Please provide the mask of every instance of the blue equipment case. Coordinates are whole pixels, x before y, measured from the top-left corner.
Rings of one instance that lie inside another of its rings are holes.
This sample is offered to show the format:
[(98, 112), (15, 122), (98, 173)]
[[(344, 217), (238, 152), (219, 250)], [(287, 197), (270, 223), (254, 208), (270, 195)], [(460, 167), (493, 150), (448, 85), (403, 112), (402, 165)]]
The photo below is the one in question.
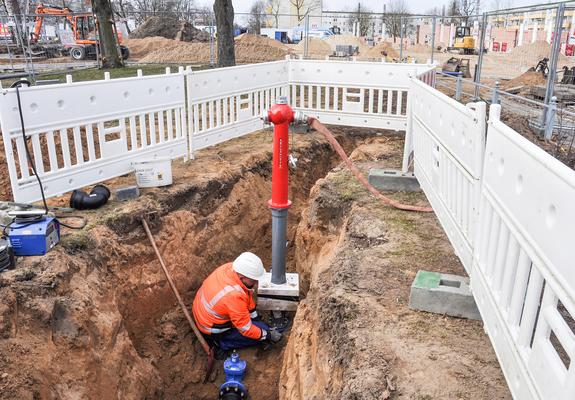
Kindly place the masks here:
[(60, 224), (54, 217), (45, 217), (41, 219), (29, 221), (23, 220), (12, 223), (10, 226), (8, 235), (13, 248), (15, 256), (21, 256), (44, 255), (60, 242)]

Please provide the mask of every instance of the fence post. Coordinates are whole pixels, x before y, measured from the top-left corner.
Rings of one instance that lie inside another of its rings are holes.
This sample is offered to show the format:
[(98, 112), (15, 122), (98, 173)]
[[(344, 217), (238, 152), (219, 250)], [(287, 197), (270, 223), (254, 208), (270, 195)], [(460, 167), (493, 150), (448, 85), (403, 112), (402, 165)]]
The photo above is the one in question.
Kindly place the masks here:
[(496, 80), (495, 85), (492, 95), (492, 100), (491, 104), (499, 104), (499, 98), (500, 82)]
[[(561, 49), (561, 40), (563, 25), (563, 21), (565, 9), (565, 3), (559, 3), (556, 14), (555, 29), (553, 38), (552, 53), (550, 59), (549, 71), (547, 79), (546, 93), (544, 102), (545, 106), (543, 109), (541, 120), (542, 125), (549, 120), (547, 117), (548, 107), (553, 96), (556, 76), (557, 64), (559, 53)], [(543, 133), (547, 136), (547, 126), (542, 126), (541, 133)]]
[(435, 42), (436, 22), (436, 16), (434, 16), (432, 20), (432, 28), (431, 47), (431, 64), (435, 63), (434, 62), (434, 54)]
[(305, 27), (305, 33), (304, 52), (304, 58), (308, 58), (309, 44), (309, 14), (310, 13), (306, 14), (306, 17), (304, 25)]
[(457, 75), (456, 84), (455, 98), (458, 102), (459, 101), (461, 97), (462, 81), (462, 73), (460, 70)]
[(557, 100), (556, 96), (553, 96), (550, 101), (549, 105), (544, 108), (548, 107), (544, 129), (544, 137), (546, 141), (551, 140), (553, 132), (555, 123), (555, 119), (557, 110)]
[(403, 62), (403, 46), (404, 32), (403, 17), (400, 17), (400, 62)]
[(209, 30), (210, 36), (210, 66), (213, 66), (215, 63), (214, 39), (214, 17), (213, 13), (210, 13), (210, 26)]
[(479, 55), (478, 60), (475, 71), (474, 82), (476, 83), (475, 88), (474, 97), (478, 100), (480, 93), (480, 87), (477, 85), (480, 84), (482, 64), (483, 63), (484, 47), (485, 39), (487, 24), (487, 13), (483, 13), (482, 18), (482, 23), (479, 42)]

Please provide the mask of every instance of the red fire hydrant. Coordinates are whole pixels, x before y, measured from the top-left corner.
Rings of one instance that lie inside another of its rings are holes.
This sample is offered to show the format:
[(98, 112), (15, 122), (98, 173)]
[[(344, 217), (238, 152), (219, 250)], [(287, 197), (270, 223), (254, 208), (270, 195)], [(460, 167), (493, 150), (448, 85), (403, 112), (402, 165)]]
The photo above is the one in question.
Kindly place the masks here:
[(270, 208), (281, 209), (290, 208), (291, 202), (288, 198), (288, 174), (289, 170), (288, 163), (289, 126), (294, 120), (294, 112), (291, 107), (287, 104), (287, 100), (283, 101), (286, 98), (280, 98), (267, 112), (268, 119), (270, 123), (274, 124), (273, 151), (272, 174), (272, 196), (268, 203)]
[(288, 198), (288, 175), (289, 171), (288, 158), (289, 124), (294, 123), (306, 123), (308, 118), (299, 113), (295, 113), (287, 103), (287, 97), (279, 97), (274, 105), (264, 115), (264, 122), (274, 124), (272, 172), (272, 198), (267, 202), (272, 214), (272, 273), (271, 282), (275, 284), (286, 284), (285, 265), (287, 222), (288, 209), (292, 203)]

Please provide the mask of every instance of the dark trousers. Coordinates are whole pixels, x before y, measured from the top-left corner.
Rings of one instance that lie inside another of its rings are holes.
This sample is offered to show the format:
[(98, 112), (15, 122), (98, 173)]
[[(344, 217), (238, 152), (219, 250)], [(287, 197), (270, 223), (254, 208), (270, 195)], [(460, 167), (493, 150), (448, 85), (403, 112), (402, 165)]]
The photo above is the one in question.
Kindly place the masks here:
[[(243, 336), (235, 327), (220, 334), (215, 335), (211, 335), (211, 339), (223, 350), (226, 351), (235, 349), (239, 349), (256, 345), (262, 342), (257, 339), (253, 339)], [(253, 324), (268, 332), (269, 332), (269, 326), (261, 321), (256, 321), (252, 320)]]

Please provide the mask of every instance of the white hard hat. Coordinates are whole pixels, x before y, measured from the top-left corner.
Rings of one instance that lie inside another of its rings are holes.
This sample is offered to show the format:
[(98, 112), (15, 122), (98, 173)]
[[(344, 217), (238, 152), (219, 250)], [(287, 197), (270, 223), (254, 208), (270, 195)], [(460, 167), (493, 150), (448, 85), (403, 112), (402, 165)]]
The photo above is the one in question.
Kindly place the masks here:
[(265, 271), (263, 264), (260, 258), (256, 255), (250, 252), (244, 252), (237, 257), (233, 262), (233, 270), (238, 273), (242, 275), (251, 279), (258, 280), (264, 275)]

